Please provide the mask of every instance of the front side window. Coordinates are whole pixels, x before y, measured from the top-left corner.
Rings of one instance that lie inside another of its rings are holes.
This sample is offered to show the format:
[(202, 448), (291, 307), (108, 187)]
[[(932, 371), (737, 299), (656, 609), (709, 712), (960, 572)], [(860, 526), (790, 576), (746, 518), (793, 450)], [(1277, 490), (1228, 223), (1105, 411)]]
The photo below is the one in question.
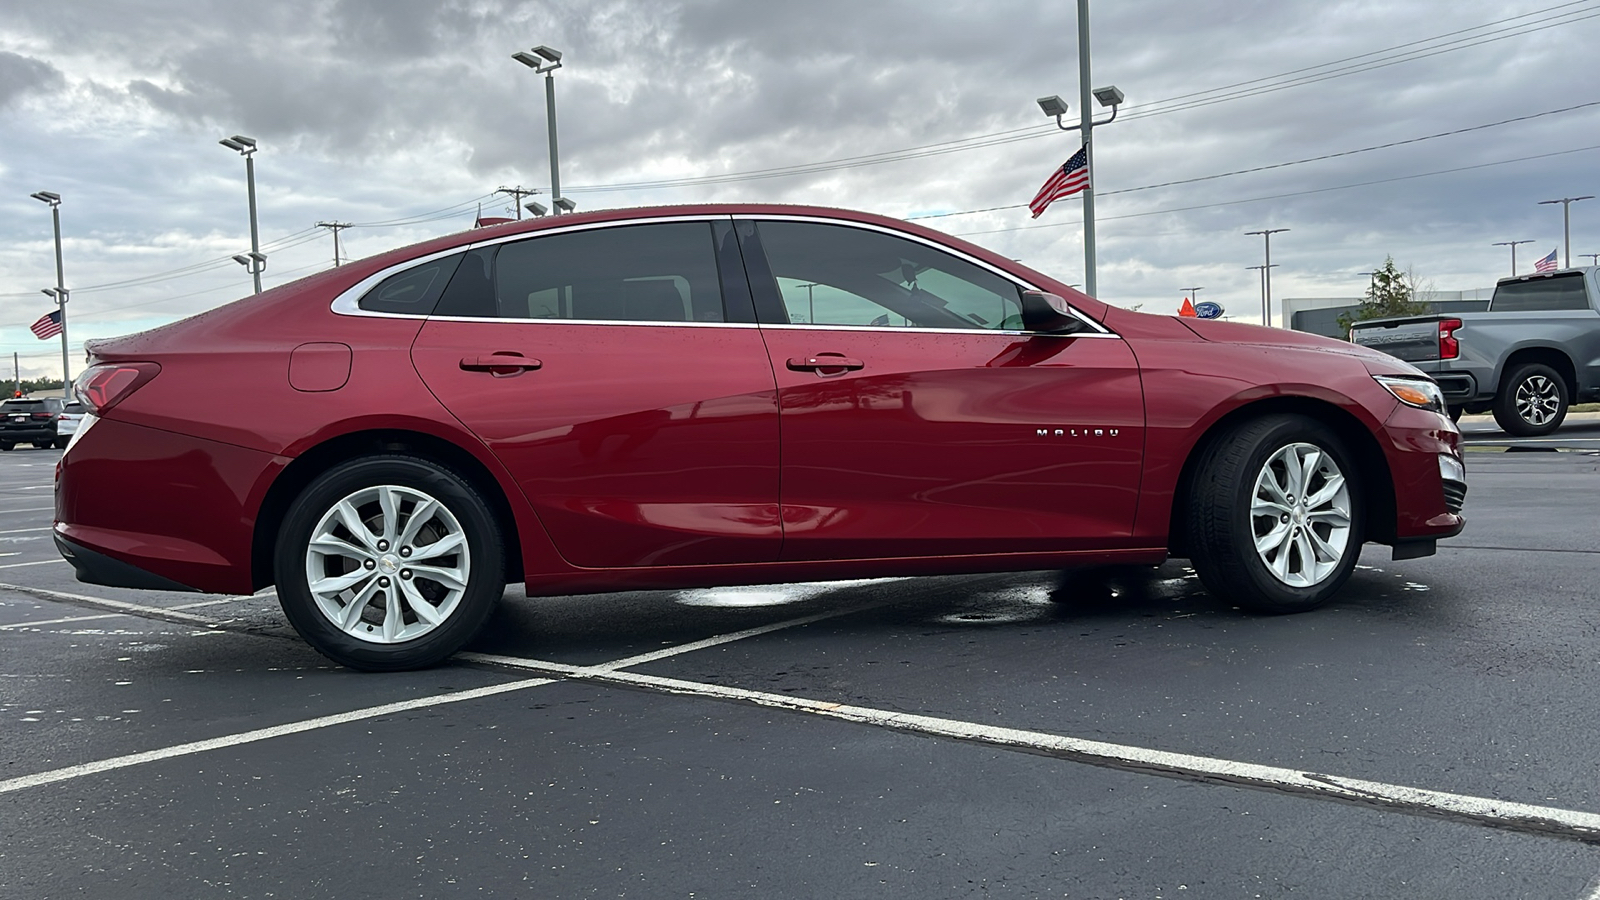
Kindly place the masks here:
[(1495, 312), (1566, 310), (1581, 310), (1590, 308), (1582, 273), (1574, 272), (1551, 276), (1501, 284), (1496, 287), (1489, 309)]
[(758, 223), (760, 238), (791, 324), (803, 324), (960, 329), (1023, 330), (1017, 285), (985, 269), (918, 242), (865, 229), (817, 223), (766, 221)]
[(622, 226), (542, 236), (473, 251), (456, 276), (436, 314), (525, 319), (672, 322), (723, 322), (725, 318), (710, 222), (690, 222)]

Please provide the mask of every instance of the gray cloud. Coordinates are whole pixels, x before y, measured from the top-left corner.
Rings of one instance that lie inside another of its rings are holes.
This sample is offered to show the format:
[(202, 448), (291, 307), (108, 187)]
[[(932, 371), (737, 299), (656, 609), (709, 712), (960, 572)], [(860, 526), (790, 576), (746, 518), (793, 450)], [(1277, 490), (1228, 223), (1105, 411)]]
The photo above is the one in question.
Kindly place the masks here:
[(61, 72), (49, 63), (11, 52), (0, 51), (0, 109), (25, 96), (32, 94), (41, 94), (62, 88), (66, 82)]

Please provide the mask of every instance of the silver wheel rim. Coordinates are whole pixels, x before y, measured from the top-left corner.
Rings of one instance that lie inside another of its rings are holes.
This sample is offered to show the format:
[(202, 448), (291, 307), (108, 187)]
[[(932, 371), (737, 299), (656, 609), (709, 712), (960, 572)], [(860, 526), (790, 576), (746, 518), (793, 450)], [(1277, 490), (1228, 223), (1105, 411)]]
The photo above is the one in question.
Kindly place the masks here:
[(457, 518), (438, 500), (421, 491), (404, 486), (382, 485), (360, 489), (337, 502), (321, 518), (313, 530), (304, 559), (308, 586), (318, 610), (341, 631), (366, 643), (391, 644), (416, 639), (441, 626), (456, 609), (470, 579), (470, 556), (464, 532)]
[(1351, 522), (1349, 492), (1345, 477), (1331, 456), (1313, 443), (1292, 443), (1276, 451), (1264, 464), (1256, 480), (1252, 496), (1251, 518), (1254, 546), (1259, 557), (1276, 579), (1295, 588), (1311, 587), (1329, 578), (1338, 568), (1348, 549)]
[(1535, 426), (1545, 425), (1554, 419), (1560, 407), (1560, 395), (1556, 385), (1551, 379), (1541, 375), (1532, 375), (1521, 382), (1515, 393), (1515, 404), (1519, 417), (1529, 424)]

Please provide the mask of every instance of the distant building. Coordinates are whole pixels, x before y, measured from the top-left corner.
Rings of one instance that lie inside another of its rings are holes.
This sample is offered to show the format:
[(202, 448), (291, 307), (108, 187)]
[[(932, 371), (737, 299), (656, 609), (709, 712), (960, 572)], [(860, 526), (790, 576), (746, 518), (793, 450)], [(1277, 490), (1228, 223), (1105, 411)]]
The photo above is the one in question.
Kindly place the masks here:
[[(1337, 298), (1284, 298), (1281, 302), (1279, 322), (1287, 324), (1292, 329), (1342, 339), (1347, 338), (1347, 333), (1337, 325), (1339, 317), (1347, 312), (1353, 316), (1360, 306), (1361, 297), (1341, 297)], [(1486, 310), (1494, 287), (1466, 291), (1433, 291), (1428, 302), (1431, 312), (1436, 313), (1481, 311)]]

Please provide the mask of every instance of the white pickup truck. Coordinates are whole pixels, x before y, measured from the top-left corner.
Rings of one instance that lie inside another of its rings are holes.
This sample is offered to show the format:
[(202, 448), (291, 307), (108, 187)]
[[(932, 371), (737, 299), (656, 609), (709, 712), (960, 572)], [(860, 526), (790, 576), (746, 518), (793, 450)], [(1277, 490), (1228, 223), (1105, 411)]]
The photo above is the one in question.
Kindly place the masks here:
[(1356, 323), (1350, 330), (1351, 341), (1411, 362), (1438, 382), (1454, 418), (1464, 412), (1492, 411), (1502, 430), (1517, 436), (1542, 436), (1558, 428), (1572, 403), (1600, 396), (1600, 268), (1584, 267), (1500, 279), (1486, 311), (1376, 319)]

